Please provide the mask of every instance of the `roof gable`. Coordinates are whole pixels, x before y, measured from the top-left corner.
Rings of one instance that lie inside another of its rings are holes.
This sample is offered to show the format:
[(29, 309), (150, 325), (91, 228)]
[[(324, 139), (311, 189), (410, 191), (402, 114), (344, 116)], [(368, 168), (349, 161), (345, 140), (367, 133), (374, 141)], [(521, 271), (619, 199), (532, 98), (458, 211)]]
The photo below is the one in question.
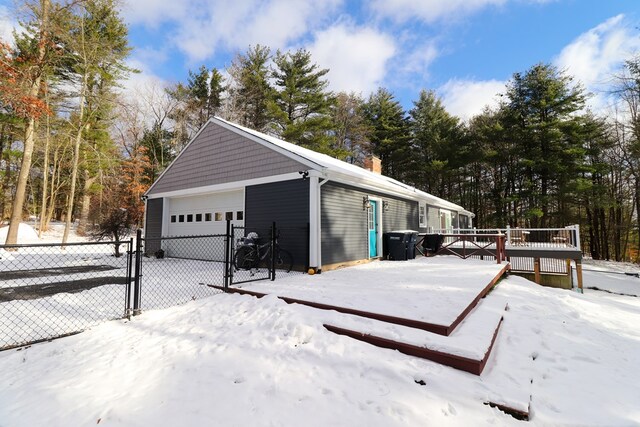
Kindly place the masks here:
[(148, 195), (252, 179), (300, 171), (308, 168), (307, 164), (287, 156), (261, 144), (212, 120), (205, 125), (161, 175), (147, 192)]

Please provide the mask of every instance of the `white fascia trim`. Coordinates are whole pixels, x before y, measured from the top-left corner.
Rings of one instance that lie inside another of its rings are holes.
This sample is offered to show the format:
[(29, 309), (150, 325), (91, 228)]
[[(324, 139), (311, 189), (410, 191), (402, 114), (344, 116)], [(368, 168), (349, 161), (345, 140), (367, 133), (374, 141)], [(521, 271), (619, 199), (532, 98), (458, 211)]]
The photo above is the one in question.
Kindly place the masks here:
[(355, 180), (351, 176), (339, 174), (334, 172), (328, 172), (328, 179), (337, 182), (358, 187), (364, 189), (383, 193), (394, 196), (421, 202), (426, 202), (433, 206), (453, 211), (466, 213), (466, 211), (461, 208), (458, 210), (452, 208), (452, 203), (448, 202), (445, 204), (441, 203), (439, 199), (434, 196), (430, 198), (411, 192), (410, 190), (400, 191), (396, 188), (391, 188), (388, 186), (382, 186), (378, 183), (372, 184), (364, 180)]
[(310, 168), (321, 171), (325, 171), (325, 167), (306, 158), (269, 142), (234, 126), (233, 125), (214, 117), (209, 119), (209, 122), (217, 124), (233, 132), (249, 139), (261, 145), (300, 163), (301, 163)]
[(219, 184), (184, 189), (152, 194), (148, 195), (148, 199), (152, 199), (166, 197), (180, 197), (227, 191), (242, 189), (248, 186), (299, 179), (302, 179), (300, 174), (297, 172), (290, 173), (265, 177)]

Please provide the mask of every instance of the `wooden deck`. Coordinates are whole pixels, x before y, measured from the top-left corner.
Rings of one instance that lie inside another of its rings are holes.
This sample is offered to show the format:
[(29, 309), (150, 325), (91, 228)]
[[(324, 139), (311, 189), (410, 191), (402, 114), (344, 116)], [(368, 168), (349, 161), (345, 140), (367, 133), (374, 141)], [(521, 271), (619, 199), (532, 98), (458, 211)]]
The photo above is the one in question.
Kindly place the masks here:
[[(456, 348), (456, 338), (454, 332), (465, 321), (470, 324), (474, 323), (472, 312), (478, 313), (482, 306), (481, 301), (509, 270), (509, 264), (505, 264), (494, 277), (483, 285), (472, 299), (464, 304), (453, 320), (445, 324), (427, 322), (409, 317), (398, 316), (336, 304), (330, 304), (309, 299), (295, 298), (279, 292), (287, 293), (282, 288), (278, 288), (278, 298), (290, 304), (299, 304), (323, 310), (332, 310), (348, 315), (343, 324), (324, 323), (324, 327), (329, 331), (368, 343), (380, 347), (399, 351), (405, 354), (433, 361), (437, 363), (477, 375), (481, 374), (489, 359), (502, 323), (502, 315), (494, 316), (495, 321), (488, 320), (487, 316), (478, 315), (478, 323), (482, 323), (483, 335), (477, 339), (477, 348), (471, 349)], [(268, 293), (242, 288), (227, 288), (210, 285), (211, 287), (231, 293), (252, 296), (259, 298), (264, 297)], [(383, 325), (398, 325), (393, 328), (411, 328), (400, 334), (400, 339), (396, 338)], [(367, 319), (364, 323), (358, 319)]]

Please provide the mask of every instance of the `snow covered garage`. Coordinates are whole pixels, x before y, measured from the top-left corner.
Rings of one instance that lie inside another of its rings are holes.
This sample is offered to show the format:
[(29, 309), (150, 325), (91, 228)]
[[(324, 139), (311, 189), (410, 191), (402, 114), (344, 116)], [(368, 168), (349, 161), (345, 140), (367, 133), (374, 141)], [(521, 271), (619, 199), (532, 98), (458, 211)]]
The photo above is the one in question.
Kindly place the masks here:
[[(196, 135), (147, 192), (145, 234), (147, 238), (173, 236), (206, 235), (224, 233), (227, 218), (236, 225), (252, 228), (265, 228), (275, 221), (279, 227), (304, 230), (304, 235), (280, 240), (282, 247), (291, 251), (297, 264), (303, 259), (306, 266), (329, 269), (346, 263), (382, 257), (382, 233), (393, 230), (408, 229), (426, 232), (430, 229), (471, 227), (472, 213), (459, 206), (382, 175), (379, 160), (369, 158), (365, 169), (214, 117)], [(189, 257), (189, 253), (175, 254), (169, 255)]]

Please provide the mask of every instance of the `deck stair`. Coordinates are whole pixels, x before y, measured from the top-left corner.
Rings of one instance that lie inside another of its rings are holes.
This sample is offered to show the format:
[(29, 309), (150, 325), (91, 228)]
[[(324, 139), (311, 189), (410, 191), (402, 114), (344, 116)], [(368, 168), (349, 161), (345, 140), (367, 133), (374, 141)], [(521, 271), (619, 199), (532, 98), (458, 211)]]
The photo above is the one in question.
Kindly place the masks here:
[[(346, 315), (340, 325), (324, 324), (327, 330), (385, 348), (394, 349), (406, 354), (430, 360), (474, 374), (480, 375), (486, 364), (501, 326), (504, 303), (499, 310), (495, 304), (478, 304), (509, 270), (510, 265), (506, 263), (496, 276), (482, 289), (471, 303), (449, 325), (439, 325), (401, 317), (387, 315), (282, 296), (277, 297), (290, 304), (300, 304), (323, 310), (333, 310)], [(232, 287), (225, 291), (262, 298), (268, 294)], [(469, 342), (470, 336), (475, 348), (471, 349), (461, 348), (460, 342)], [(223, 287), (211, 286), (224, 291)], [(464, 325), (458, 333), (457, 327)]]
[[(455, 319), (451, 324), (441, 325), (405, 318), (380, 314), (283, 296), (277, 297), (290, 304), (300, 304), (323, 310), (331, 310), (339, 312), (342, 316), (331, 316), (331, 320), (322, 324), (327, 330), (383, 348), (392, 349), (408, 355), (425, 359), (479, 376), (482, 374), (489, 361), (508, 308), (508, 301), (502, 296), (488, 295), (491, 290), (509, 270), (511, 265), (507, 264), (499, 272), (475, 298)], [(522, 420), (529, 420), (529, 401), (523, 384), (516, 390), (501, 390), (501, 386), (492, 393), (493, 375), (506, 375), (502, 372), (490, 372), (487, 385), (488, 391), (487, 399), (484, 403)], [(268, 294), (240, 288), (228, 288), (227, 292), (254, 296), (260, 298)], [(505, 400), (505, 394), (513, 398)], [(223, 291), (224, 287), (214, 286)]]

